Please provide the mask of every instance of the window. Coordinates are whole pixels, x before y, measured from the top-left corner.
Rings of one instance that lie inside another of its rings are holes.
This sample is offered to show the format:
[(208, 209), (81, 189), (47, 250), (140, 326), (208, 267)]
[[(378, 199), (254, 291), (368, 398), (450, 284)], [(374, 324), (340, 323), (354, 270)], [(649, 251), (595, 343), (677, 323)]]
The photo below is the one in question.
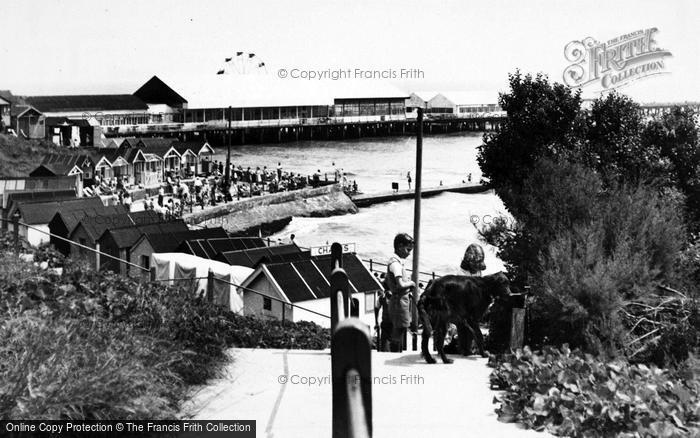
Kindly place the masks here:
[(150, 257), (147, 255), (141, 255), (141, 266), (146, 269), (150, 270)]
[(272, 304), (271, 298), (265, 297), (263, 297), (263, 309), (271, 311), (272, 309), (272, 307), (271, 302)]

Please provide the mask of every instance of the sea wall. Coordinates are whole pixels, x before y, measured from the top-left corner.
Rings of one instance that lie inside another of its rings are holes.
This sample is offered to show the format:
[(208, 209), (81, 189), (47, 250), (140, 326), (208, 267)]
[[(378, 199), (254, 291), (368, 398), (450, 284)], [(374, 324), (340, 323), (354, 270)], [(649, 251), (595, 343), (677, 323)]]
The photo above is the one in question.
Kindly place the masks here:
[(358, 212), (357, 208), (350, 199), (342, 190), (339, 185), (330, 185), (322, 187), (283, 192), (261, 196), (208, 208), (183, 215), (185, 222), (192, 225), (200, 225), (210, 227), (221, 226), (231, 233), (243, 233), (267, 224), (286, 223), (293, 217), (324, 217)]

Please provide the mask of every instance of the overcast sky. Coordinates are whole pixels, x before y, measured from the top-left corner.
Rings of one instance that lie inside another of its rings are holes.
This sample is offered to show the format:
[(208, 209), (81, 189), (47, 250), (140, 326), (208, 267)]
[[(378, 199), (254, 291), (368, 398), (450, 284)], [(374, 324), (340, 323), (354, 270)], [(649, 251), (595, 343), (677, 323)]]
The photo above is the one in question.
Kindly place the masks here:
[(422, 70), (425, 78), (398, 84), (412, 90), (504, 90), (508, 73), (520, 68), (522, 72), (542, 72), (561, 83), (563, 70), (569, 65), (564, 56), (565, 44), (591, 36), (600, 42), (641, 29), (657, 27), (656, 44), (674, 55), (665, 61), (668, 74), (642, 79), (621, 90), (637, 99), (647, 101), (700, 100), (700, 30), (700, 4), (697, 0), (675, 1), (564, 1), (560, 0), (524, 1), (315, 1), (185, 1), (65, 0), (3, 1), (0, 40), (0, 89), (11, 89), (15, 94), (130, 93), (154, 74), (196, 76), (214, 74), (223, 66), (223, 60), (237, 51), (252, 52), (260, 62), (264, 62), (270, 75), (276, 75), (279, 69), (389, 69), (414, 68)]

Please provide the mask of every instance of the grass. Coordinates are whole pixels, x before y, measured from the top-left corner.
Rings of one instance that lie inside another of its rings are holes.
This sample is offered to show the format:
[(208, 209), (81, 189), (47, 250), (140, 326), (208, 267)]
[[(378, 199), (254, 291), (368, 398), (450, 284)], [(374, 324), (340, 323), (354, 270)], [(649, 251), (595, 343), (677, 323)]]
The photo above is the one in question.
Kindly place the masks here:
[[(60, 275), (19, 260), (0, 248), (0, 417), (18, 419), (172, 419), (180, 415), (180, 404), (186, 397), (189, 386), (203, 384), (218, 375), (229, 360), (226, 349), (232, 346), (266, 348), (327, 348), (329, 333), (315, 324), (259, 320), (253, 317), (243, 317), (193, 296), (189, 289), (170, 287), (157, 283), (143, 283), (111, 273), (95, 272), (84, 266), (52, 256), (64, 269)], [(46, 250), (36, 255), (45, 258)]]
[(26, 176), (38, 166), (44, 156), (49, 153), (64, 151), (46, 140), (28, 140), (13, 136), (0, 134), (0, 176), (7, 177), (17, 177)]

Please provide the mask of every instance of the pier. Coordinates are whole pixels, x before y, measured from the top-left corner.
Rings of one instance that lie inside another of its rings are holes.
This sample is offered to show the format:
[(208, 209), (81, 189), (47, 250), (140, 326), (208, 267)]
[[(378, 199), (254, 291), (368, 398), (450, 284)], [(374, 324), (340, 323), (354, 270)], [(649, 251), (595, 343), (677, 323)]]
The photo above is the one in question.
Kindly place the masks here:
[[(378, 193), (350, 195), (350, 198), (357, 207), (367, 207), (371, 205), (405, 199), (413, 199), (416, 190), (399, 190), (397, 191), (390, 191)], [(483, 193), (490, 190), (490, 186), (477, 183), (464, 183), (466, 184), (448, 185), (421, 189), (422, 197), (431, 197), (445, 192), (466, 193), (470, 194)]]

